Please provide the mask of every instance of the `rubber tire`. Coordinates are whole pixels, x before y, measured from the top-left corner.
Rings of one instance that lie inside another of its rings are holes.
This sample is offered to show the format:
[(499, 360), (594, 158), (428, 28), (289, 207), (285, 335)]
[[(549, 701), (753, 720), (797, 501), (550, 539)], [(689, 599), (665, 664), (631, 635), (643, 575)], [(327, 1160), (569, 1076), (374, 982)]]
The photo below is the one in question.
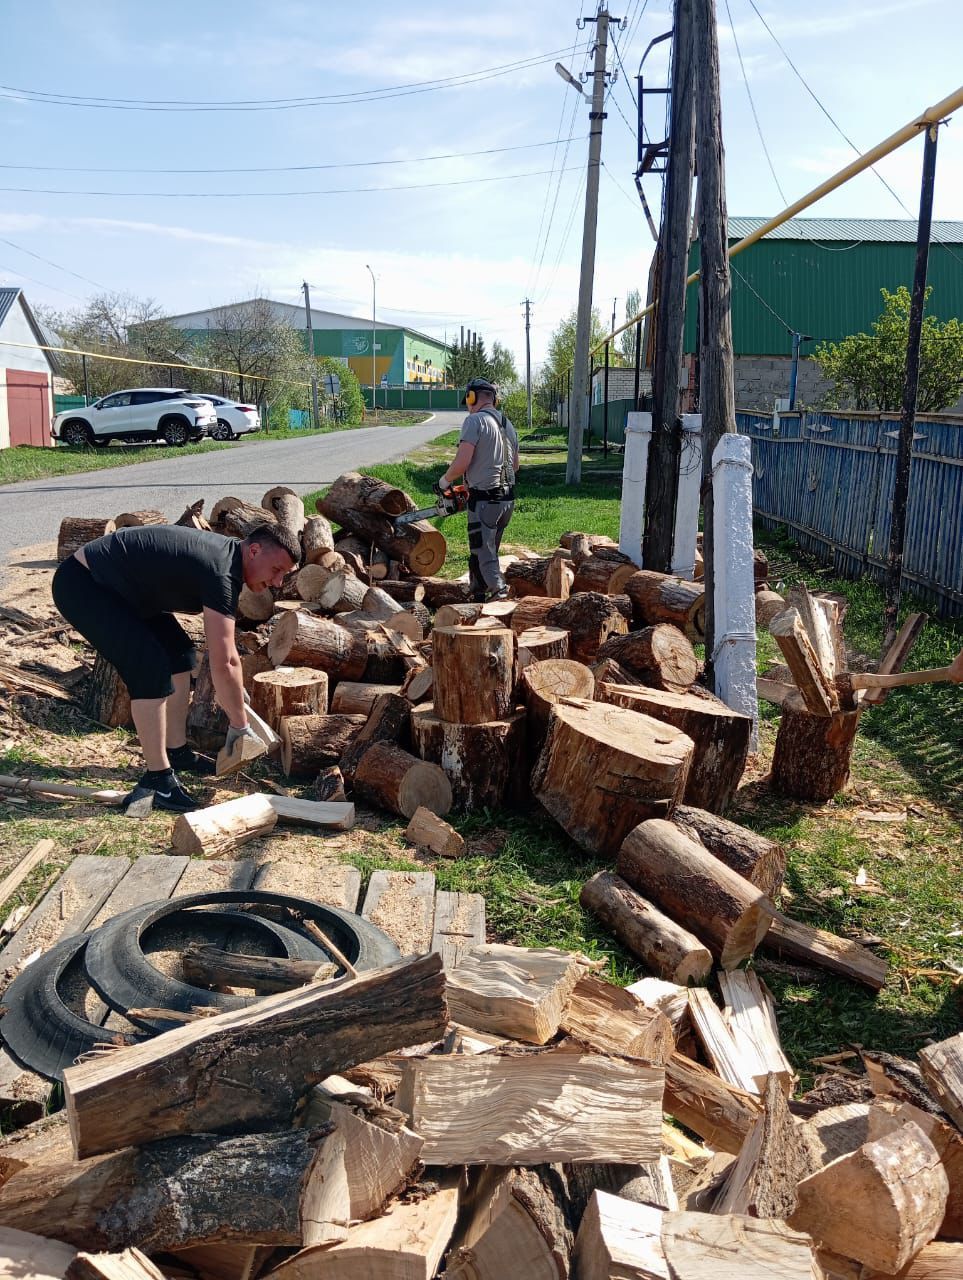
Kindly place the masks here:
[(78, 420), (72, 420), (62, 425), (60, 432), (60, 438), (62, 442), (70, 447), (84, 447), (93, 443), (93, 434), (89, 425)]
[(188, 442), (190, 429), (188, 424), (183, 418), (166, 419), (161, 425), (160, 431), (163, 438), (170, 447), (184, 447)]
[(216, 426), (210, 431), (210, 438), (219, 441), (233, 441), (237, 439), (229, 423), (222, 419), (218, 419)]
[[(88, 949), (85, 963), (93, 986), (110, 1007), (125, 1015), (130, 1007), (156, 1007), (189, 1010), (194, 1004), (233, 1009), (251, 1003), (251, 997), (229, 996), (168, 978), (153, 967), (140, 942), (147, 928), (171, 915), (194, 907), (225, 906), (241, 903), (286, 912), (285, 925), (297, 933), (299, 919), (310, 919), (326, 932), (358, 971), (380, 968), (400, 960), (399, 948), (380, 929), (352, 913), (309, 900), (258, 890), (228, 890), (193, 895), (146, 904), (113, 918), (98, 929)], [(327, 956), (305, 933), (297, 935), (314, 949), (302, 958), (318, 958), (319, 965)], [(272, 922), (261, 919), (265, 912), (255, 910), (254, 917), (269, 926)]]

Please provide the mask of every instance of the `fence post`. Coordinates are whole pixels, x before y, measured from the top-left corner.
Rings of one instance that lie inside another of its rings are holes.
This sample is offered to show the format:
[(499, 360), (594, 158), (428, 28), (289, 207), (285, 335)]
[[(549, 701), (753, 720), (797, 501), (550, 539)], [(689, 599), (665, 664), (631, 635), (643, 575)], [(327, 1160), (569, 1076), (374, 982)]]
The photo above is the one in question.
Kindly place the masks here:
[(758, 708), (756, 684), (756, 644), (753, 552), (751, 442), (747, 436), (724, 432), (712, 454), (713, 520), (715, 567), (713, 586), (714, 595), (715, 641), (711, 659), (715, 694), (734, 710), (751, 717), (753, 721), (750, 751), (758, 748)]
[(634, 394), (633, 401), (635, 410), (639, 408), (641, 364), (642, 338), (642, 321), (640, 320), (636, 323), (635, 342), (634, 373)]
[(645, 507), (645, 498), (649, 451), (652, 434), (652, 415), (648, 412), (629, 412), (626, 426), (624, 453), (619, 546), (623, 554), (628, 555), (635, 564), (642, 568), (642, 537)]
[(702, 468), (702, 414), (682, 414), (682, 444), (670, 573), (691, 581), (694, 571), (696, 542), (701, 496)]
[(603, 457), (607, 458), (608, 444), (609, 398), (610, 342), (605, 342), (605, 355), (603, 389), (604, 404), (603, 409)]

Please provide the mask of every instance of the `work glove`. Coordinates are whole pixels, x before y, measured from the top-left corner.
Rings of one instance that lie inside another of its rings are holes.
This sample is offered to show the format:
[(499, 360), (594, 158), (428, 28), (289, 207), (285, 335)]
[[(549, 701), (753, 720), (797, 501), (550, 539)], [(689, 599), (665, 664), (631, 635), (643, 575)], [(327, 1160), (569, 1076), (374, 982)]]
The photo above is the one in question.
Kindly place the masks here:
[(261, 741), (250, 725), (246, 725), (240, 729), (229, 725), (225, 741), (225, 750), (231, 755), (238, 741), (244, 739), (248, 739), (256, 743)]
[(432, 487), (434, 492), (440, 496), (443, 496), (447, 491), (447, 487), (444, 483), (443, 479), (441, 478), (435, 481)]

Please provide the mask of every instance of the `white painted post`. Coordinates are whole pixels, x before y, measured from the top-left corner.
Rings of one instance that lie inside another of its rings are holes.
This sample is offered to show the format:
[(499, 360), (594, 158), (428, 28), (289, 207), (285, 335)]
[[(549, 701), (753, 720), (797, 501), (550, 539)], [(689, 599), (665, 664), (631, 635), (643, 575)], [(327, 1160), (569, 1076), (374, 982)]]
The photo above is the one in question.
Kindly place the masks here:
[(678, 491), (674, 528), (671, 573), (690, 581), (694, 575), (696, 542), (701, 501), (702, 465), (702, 414), (682, 414), (682, 443)]
[(714, 597), (716, 643), (712, 658), (714, 673), (715, 693), (733, 709), (753, 718), (753, 727), (750, 750), (758, 748), (758, 708), (756, 684), (756, 646), (753, 553), (751, 443), (747, 436), (727, 432), (721, 438), (713, 454), (712, 471), (714, 514)]
[(642, 567), (642, 543), (649, 450), (652, 434), (652, 415), (648, 412), (630, 412), (627, 416), (625, 440), (620, 525), (620, 550), (636, 564)]

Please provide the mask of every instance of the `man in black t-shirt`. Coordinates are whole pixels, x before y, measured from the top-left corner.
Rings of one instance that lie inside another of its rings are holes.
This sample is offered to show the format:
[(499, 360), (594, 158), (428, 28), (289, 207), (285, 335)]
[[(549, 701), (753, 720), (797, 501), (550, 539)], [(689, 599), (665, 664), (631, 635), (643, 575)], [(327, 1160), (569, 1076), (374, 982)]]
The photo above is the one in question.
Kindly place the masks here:
[(124, 528), (88, 543), (59, 566), (51, 587), (58, 610), (117, 670), (131, 694), (131, 712), (148, 769), (124, 805), (152, 793), (155, 808), (185, 813), (199, 807), (180, 784), (175, 771), (212, 774), (213, 762), (194, 753), (186, 743), (186, 719), (190, 696), (190, 678), (197, 659), (191, 640), (172, 614), (203, 613), (206, 642), (217, 700), (230, 721), (225, 745), (230, 749), (239, 738), (255, 735), (248, 725), (241, 666), (234, 635), (238, 599), (243, 585), (255, 591), (278, 585), (300, 560), (299, 541), (281, 526), (264, 523), (242, 541), (184, 527), (166, 525)]

